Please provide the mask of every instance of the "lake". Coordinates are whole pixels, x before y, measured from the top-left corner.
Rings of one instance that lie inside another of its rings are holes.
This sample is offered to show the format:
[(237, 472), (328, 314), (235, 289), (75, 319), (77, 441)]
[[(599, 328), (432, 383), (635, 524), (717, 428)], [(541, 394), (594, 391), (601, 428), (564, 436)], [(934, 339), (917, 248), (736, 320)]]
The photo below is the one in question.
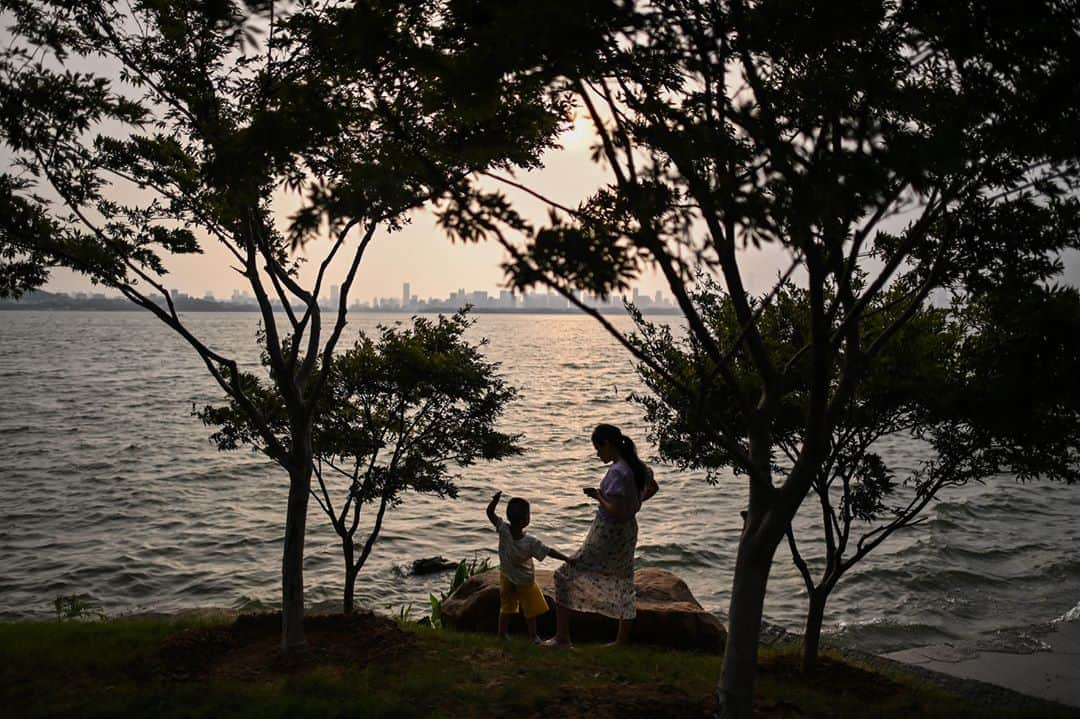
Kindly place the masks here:
[[(0, 619), (48, 618), (57, 595), (83, 594), (109, 614), (203, 606), (274, 607), (278, 597), (287, 476), (254, 453), (216, 451), (191, 406), (221, 401), (221, 394), (192, 350), (158, 321), (142, 312), (0, 311)], [(429, 593), (447, 589), (449, 575), (412, 576), (411, 561), (440, 554), (450, 559), (496, 557), (497, 538), (483, 512), (495, 489), (531, 500), (533, 534), (566, 553), (577, 547), (589, 526), (593, 505), (580, 488), (598, 483), (604, 471), (588, 440), (596, 422), (616, 423), (637, 442), (643, 458), (653, 454), (638, 410), (626, 397), (640, 386), (628, 354), (586, 315), (477, 315), (472, 337), (491, 340), (485, 351), (521, 394), (505, 417), (504, 430), (525, 433), (523, 456), (461, 471), (457, 501), (411, 495), (387, 516), (380, 540), (358, 580), (358, 602), (384, 612), (409, 604), (423, 614)], [(1007, 475), (947, 493), (927, 513), (928, 521), (887, 542), (841, 581), (826, 610), (826, 631), (840, 642), (877, 652), (933, 642), (968, 641), (990, 649), (1037, 650), (1053, 621), (1080, 621), (1079, 488), (1037, 481), (1023, 486)], [(682, 576), (705, 608), (725, 612), (747, 488), (734, 477), (711, 487), (700, 474), (654, 464), (661, 491), (639, 515), (638, 565), (664, 567)], [(305, 576), (309, 603), (340, 599), (343, 574), (337, 537), (314, 501), (309, 515)], [(209, 344), (257, 367), (256, 313), (192, 313), (186, 319)], [(782, 544), (772, 574), (764, 613), (768, 620), (798, 632), (807, 602), (801, 580)], [(794, 524), (806, 555), (820, 556), (820, 517), (808, 502)], [(900, 468), (913, 467), (924, 450), (914, 442), (896, 441), (881, 449)], [(408, 321), (405, 315), (352, 314), (343, 344), (380, 322)]]

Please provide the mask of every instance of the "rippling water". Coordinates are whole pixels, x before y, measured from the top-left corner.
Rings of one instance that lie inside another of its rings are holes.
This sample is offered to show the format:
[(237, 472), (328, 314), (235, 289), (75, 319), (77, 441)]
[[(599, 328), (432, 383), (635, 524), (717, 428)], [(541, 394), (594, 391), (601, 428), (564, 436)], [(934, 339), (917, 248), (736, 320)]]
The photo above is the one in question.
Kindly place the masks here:
[[(58, 594), (84, 593), (108, 612), (276, 602), (287, 479), (279, 469), (249, 452), (220, 453), (208, 442), (208, 431), (191, 414), (192, 403), (219, 402), (221, 395), (192, 351), (155, 319), (140, 312), (2, 312), (0, 327), (0, 618), (45, 617)], [(628, 355), (587, 316), (479, 315), (472, 334), (490, 338), (487, 354), (522, 391), (503, 426), (525, 433), (525, 455), (497, 464), (468, 468), (460, 479), (457, 501), (411, 496), (387, 517), (380, 540), (358, 582), (359, 602), (380, 609), (425, 604), (428, 592), (444, 589), (448, 576), (411, 577), (407, 567), (415, 558), (443, 555), (453, 559), (495, 555), (495, 538), (484, 516), (485, 503), (496, 488), (533, 502), (532, 533), (569, 552), (582, 540), (591, 519), (591, 503), (579, 491), (603, 475), (589, 442), (589, 431), (600, 420), (620, 424), (648, 455), (643, 424), (625, 396), (638, 386)], [(928, 514), (929, 521), (886, 544), (840, 582), (826, 613), (827, 631), (861, 649), (884, 651), (933, 641), (972, 640), (985, 646), (1018, 649), (1038, 647), (1038, 627), (1054, 620), (1080, 621), (1080, 560), (1074, 551), (1080, 537), (1080, 488), (1040, 482), (1019, 486), (1011, 477), (998, 477), (946, 495)], [(739, 481), (708, 486), (701, 475), (657, 466), (661, 490), (640, 515), (639, 564), (667, 568), (684, 577), (707, 610), (726, 610), (745, 489)], [(340, 595), (342, 573), (336, 536), (313, 501), (309, 521), (305, 574), (309, 601), (335, 600)], [(255, 365), (256, 314), (196, 313), (187, 319), (215, 347), (236, 352), (246, 365)], [(798, 631), (806, 596), (785, 547), (780, 547), (764, 611), (773, 622)], [(807, 554), (813, 558), (818, 517), (808, 503), (795, 523)], [(922, 450), (914, 443), (896, 442), (885, 449), (896, 464), (913, 466)], [(402, 316), (351, 315), (348, 333)]]

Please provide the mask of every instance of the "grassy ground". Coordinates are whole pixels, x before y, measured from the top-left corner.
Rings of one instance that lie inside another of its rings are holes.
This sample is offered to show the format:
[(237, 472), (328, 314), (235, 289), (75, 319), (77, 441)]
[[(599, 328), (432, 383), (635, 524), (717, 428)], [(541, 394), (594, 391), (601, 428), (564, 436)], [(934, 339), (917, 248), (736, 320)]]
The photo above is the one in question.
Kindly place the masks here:
[[(583, 646), (572, 651), (542, 650), (520, 640), (502, 643), (493, 637), (462, 634), (409, 625), (400, 632), (393, 626), (383, 633), (379, 652), (346, 660), (316, 650), (302, 667), (283, 666), (272, 649), (274, 624), (263, 644), (246, 643), (247, 653), (235, 650), (227, 668), (216, 658), (213, 671), (193, 663), (178, 650), (226, 631), (226, 626), (174, 620), (129, 619), (87, 623), (67, 622), (0, 624), (0, 703), (7, 717), (345, 717), (589, 717), (704, 717), (715, 705), (711, 694), (720, 669), (720, 657), (639, 647), (622, 650)], [(757, 689), (757, 713), (769, 717), (1033, 717), (1076, 716), (1075, 712), (1048, 713), (1044, 708), (1019, 711), (976, 705), (903, 675), (882, 675), (828, 656), (816, 677), (801, 677), (792, 650), (765, 650), (763, 654)]]

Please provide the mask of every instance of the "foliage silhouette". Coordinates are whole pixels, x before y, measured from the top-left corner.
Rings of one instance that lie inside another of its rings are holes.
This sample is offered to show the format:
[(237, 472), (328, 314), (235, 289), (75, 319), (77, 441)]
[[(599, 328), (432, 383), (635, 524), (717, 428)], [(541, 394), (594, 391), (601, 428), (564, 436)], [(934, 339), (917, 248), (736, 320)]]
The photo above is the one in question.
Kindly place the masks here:
[[(0, 53), (0, 141), (9, 160), (0, 173), (0, 295), (16, 296), (43, 284), (52, 268), (69, 268), (119, 292), (184, 337), (228, 399), (244, 410), (267, 452), (289, 475), (282, 566), (283, 645), (290, 653), (304, 650), (303, 543), (312, 469), (312, 431), (327, 388), (329, 365), (345, 328), (348, 297), (365, 251), (379, 231), (393, 231), (409, 221), (409, 212), (444, 194), (473, 171), (535, 166), (564, 113), (559, 100), (542, 93), (545, 77), (505, 78), (494, 84), (461, 82), (484, 64), (485, 50), (462, 41), (455, 19), (469, 4), (425, 2), (295, 3), (282, 10), (276, 2), (203, 1), (2, 0), (0, 10), (11, 24), (11, 40)], [(214, 245), (258, 299), (272, 402), (240, 371), (236, 360), (202, 340), (177, 311), (165, 280), (171, 257), (198, 253)], [(340, 277), (340, 303), (326, 312), (317, 301), (334, 273)], [(287, 432), (275, 431), (270, 409), (284, 408)], [(304, 268), (300, 247), (316, 262)]]
[[(793, 559), (806, 585), (809, 605), (803, 636), (803, 671), (814, 670), (827, 598), (845, 573), (896, 532), (923, 522), (922, 512), (945, 490), (1007, 472), (1021, 479), (1040, 478), (1076, 482), (1080, 474), (1075, 458), (1080, 425), (1080, 388), (1070, 359), (1080, 355), (1080, 301), (1075, 290), (1030, 285), (1020, 297), (1003, 293), (942, 306), (926, 304), (916, 310), (879, 354), (851, 395), (846, 410), (833, 423), (809, 497), (819, 506), (822, 534), (816, 560), (805, 560), (791, 525), (786, 534)], [(734, 434), (747, 432), (725, 388), (701, 385), (710, 360), (689, 337), (676, 335), (668, 327), (655, 325), (635, 313), (639, 333), (631, 340), (665, 372), (641, 364), (640, 373), (649, 392), (632, 396), (644, 410), (661, 455), (681, 468), (703, 469), (714, 482), (723, 480), (731, 460), (715, 440), (717, 429)], [(810, 331), (807, 291), (787, 281), (757, 317), (769, 354), (778, 361), (797, 355)], [(790, 472), (806, 439), (802, 404), (810, 388), (812, 364), (804, 353), (788, 371), (788, 386), (773, 423), (775, 474)], [(729, 300), (715, 282), (705, 281), (693, 297), (705, 320), (729, 346), (735, 342), (741, 329)], [(863, 326), (870, 336), (883, 332), (903, 309), (896, 288), (873, 300)], [(913, 464), (905, 459), (898, 470), (880, 449), (894, 439), (918, 441), (926, 455)], [(747, 357), (735, 357), (730, 365), (741, 386), (752, 386), (754, 369)], [(680, 385), (695, 388), (688, 396)]]
[[(471, 324), (465, 309), (450, 317), (413, 318), (411, 326), (381, 325), (374, 339), (362, 333), (352, 347), (333, 358), (327, 385), (312, 431), (313, 472), (317, 485), (310, 492), (340, 539), (344, 566), (343, 612), (353, 612), (356, 580), (377, 541), (386, 511), (400, 505), (406, 492), (454, 498), (458, 495), (451, 467), (466, 467), (478, 460), (495, 461), (521, 452), (516, 437), (496, 431), (496, 424), (516, 392), (497, 375), (497, 365), (484, 361), (479, 345), (471, 345), (463, 336)], [(197, 413), (206, 424), (217, 428), (212, 437), (220, 449), (231, 450), (246, 446), (266, 454), (260, 433), (243, 409), (236, 403), (200, 409)], [(267, 383), (248, 373), (243, 378), (251, 396), (260, 397), (264, 416), (277, 418), (271, 427), (284, 443), (288, 437), (287, 413), (279, 397)], [(367, 523), (367, 535), (361, 543), (356, 540), (365, 506), (376, 514)], [(455, 576), (467, 571), (463, 561)]]
[[(442, 206), (443, 226), (454, 235), (491, 238), (507, 249), (507, 276), (519, 289), (545, 284), (597, 319), (666, 390), (657, 395), (662, 452), (746, 481), (748, 500), (733, 578), (724, 666), (718, 690), (722, 715), (750, 717), (762, 607), (773, 557), (803, 499), (828, 476), (829, 449), (846, 417), (868, 398), (906, 335), (924, 339), (936, 320), (930, 299), (945, 298), (971, 352), (995, 346), (1045, 310), (1071, 323), (1076, 294), (1047, 287), (1063, 250), (1079, 245), (1077, 203), (1080, 89), (1070, 78), (1080, 39), (1069, 31), (1080, 19), (1076, 3), (1034, 2), (1021, 9), (1002, 3), (853, 2), (819, 3), (659, 0), (647, 3), (621, 2), (598, 30), (607, 39), (592, 63), (575, 65), (552, 82), (592, 119), (597, 138), (592, 157), (610, 170), (608, 184), (571, 207), (507, 177), (499, 190), (475, 183)], [(985, 457), (1024, 476), (1076, 465), (1076, 435), (994, 445), (1029, 417), (996, 410), (997, 424), (964, 425), (999, 394), (964, 377), (954, 407), (958, 441), (986, 449)], [(662, 275), (687, 322), (683, 357), (662, 356), (609, 323), (578, 295), (579, 289), (605, 295), (620, 291), (650, 268)], [(868, 479), (846, 504), (851, 514), (877, 515), (890, 483), (886, 469), (868, 458), (856, 464)], [(747, 266), (763, 249), (784, 258), (785, 268), (771, 291), (756, 294), (747, 288)], [(988, 351), (970, 369), (987, 381), (1006, 373), (1019, 383), (1030, 358)], [(772, 308), (790, 281), (799, 286), (799, 334), (784, 338)], [(1040, 326), (1035, 334), (1046, 362), (1056, 368), (1071, 363), (1062, 328)], [(548, 223), (527, 221), (507, 193), (523, 187), (551, 209)], [(1065, 397), (1052, 415), (1075, 427), (1076, 395)], [(777, 462), (792, 422), (801, 427), (790, 463)], [(1022, 300), (1024, 315), (997, 316), (1010, 296)], [(1019, 402), (1024, 412), (1036, 412), (1048, 395), (1039, 392)], [(724, 293), (709, 292), (697, 278), (716, 278)]]

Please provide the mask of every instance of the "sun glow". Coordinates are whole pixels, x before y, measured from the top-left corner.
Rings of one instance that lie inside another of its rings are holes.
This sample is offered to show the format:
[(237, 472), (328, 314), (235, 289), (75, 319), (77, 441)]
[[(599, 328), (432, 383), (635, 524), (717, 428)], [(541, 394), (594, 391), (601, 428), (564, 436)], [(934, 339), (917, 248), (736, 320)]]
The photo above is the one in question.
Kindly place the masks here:
[(560, 141), (563, 147), (584, 147), (592, 143), (596, 138), (596, 133), (592, 121), (587, 112), (580, 110), (575, 110), (570, 119), (570, 123), (560, 136)]

